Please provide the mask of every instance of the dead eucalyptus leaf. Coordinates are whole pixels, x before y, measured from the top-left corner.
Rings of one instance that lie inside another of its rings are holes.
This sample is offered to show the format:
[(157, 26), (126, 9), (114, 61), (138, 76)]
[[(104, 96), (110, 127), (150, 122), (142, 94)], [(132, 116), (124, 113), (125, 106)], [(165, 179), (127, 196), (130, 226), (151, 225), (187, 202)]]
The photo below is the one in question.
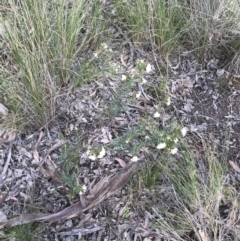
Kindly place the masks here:
[(19, 152), (21, 154), (29, 158), (30, 159), (32, 159), (32, 154), (25, 149), (24, 147), (16, 146), (16, 148)]
[(16, 135), (16, 131), (11, 129), (7, 130), (6, 130), (3, 136), (3, 139), (5, 143), (7, 143), (11, 142), (15, 139)]
[(118, 158), (113, 159), (119, 162), (117, 163), (119, 163), (121, 167), (125, 167), (126, 166), (126, 162), (122, 159)]
[(34, 149), (33, 152), (33, 157), (36, 164), (40, 163), (39, 162), (39, 155), (36, 149)]
[(233, 161), (229, 160), (229, 164), (231, 165), (233, 169), (239, 173), (240, 173), (240, 169), (237, 164), (236, 165)]
[(44, 133), (42, 130), (39, 135), (38, 141), (37, 142), (35, 146), (36, 149), (38, 146), (39, 145)]
[(39, 145), (41, 140), (43, 136), (43, 131), (41, 131), (39, 135), (38, 141), (37, 142), (34, 147), (32, 153), (33, 151), (33, 156), (35, 164), (39, 164), (40, 162), (39, 154), (37, 150), (38, 145)]
[(47, 175), (48, 179), (50, 177), (54, 179), (56, 181), (60, 183), (61, 183), (61, 180), (60, 175), (58, 171), (58, 166), (52, 161), (50, 156), (49, 156), (45, 159), (44, 168), (45, 166), (44, 170)]

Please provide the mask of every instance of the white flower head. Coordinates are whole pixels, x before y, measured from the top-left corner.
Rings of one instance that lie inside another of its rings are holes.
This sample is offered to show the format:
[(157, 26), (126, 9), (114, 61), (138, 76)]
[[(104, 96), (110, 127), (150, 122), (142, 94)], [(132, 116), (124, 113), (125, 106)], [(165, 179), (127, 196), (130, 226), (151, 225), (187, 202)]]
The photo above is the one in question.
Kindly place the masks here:
[(95, 161), (97, 157), (96, 156), (93, 152), (93, 150), (92, 152), (89, 148), (86, 152), (86, 154), (90, 160), (91, 160)]
[(153, 116), (155, 118), (159, 118), (160, 117), (160, 113), (159, 112), (155, 112)]
[(185, 137), (188, 131), (188, 128), (187, 127), (183, 127), (181, 130), (181, 133), (183, 137)]
[(157, 149), (164, 149), (166, 147), (166, 143), (160, 143), (157, 145)]
[(145, 136), (145, 140), (149, 140), (151, 138), (148, 136), (149, 135)]
[(178, 150), (176, 147), (172, 149), (171, 148), (170, 153), (174, 155), (175, 154), (179, 151)]
[(126, 75), (122, 75), (122, 79), (121, 77), (122, 81), (124, 81), (128, 78), (127, 77)]
[(139, 99), (141, 95), (141, 91), (138, 91), (137, 95), (136, 93), (136, 98)]
[(97, 157), (98, 159), (99, 157), (99, 159), (104, 157), (106, 153), (105, 149), (104, 148), (103, 146), (102, 149)]
[(101, 46), (103, 49), (107, 49), (108, 47), (106, 43), (102, 43)]
[(94, 58), (98, 58), (98, 53), (96, 52), (94, 53), (93, 54)]
[(150, 73), (152, 71), (152, 67), (151, 64), (148, 63), (146, 67), (146, 73)]
[(141, 84), (146, 84), (147, 82), (148, 81), (144, 78), (142, 78), (142, 80)]
[(130, 139), (127, 139), (125, 142), (127, 145), (130, 141)]
[(179, 141), (178, 138), (175, 138), (174, 141), (174, 143), (177, 143)]
[(137, 73), (136, 69), (134, 68), (133, 67), (130, 71), (131, 74), (134, 75)]
[(169, 96), (166, 101), (166, 105), (169, 106), (170, 106), (171, 102), (171, 98)]
[(140, 159), (136, 156), (134, 156), (131, 158), (131, 162), (136, 162)]
[(88, 157), (90, 160), (95, 161), (97, 157), (96, 156), (95, 154), (91, 154), (93, 155), (89, 155)]
[(82, 185), (81, 189), (82, 189), (79, 193), (79, 195), (81, 195), (85, 193), (87, 189), (86, 185)]

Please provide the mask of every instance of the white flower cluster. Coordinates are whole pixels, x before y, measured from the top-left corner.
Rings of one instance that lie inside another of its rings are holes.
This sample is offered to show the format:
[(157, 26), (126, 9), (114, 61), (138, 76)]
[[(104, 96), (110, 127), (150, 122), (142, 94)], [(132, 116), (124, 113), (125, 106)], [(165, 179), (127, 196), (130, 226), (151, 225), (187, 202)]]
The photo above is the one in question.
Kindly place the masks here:
[[(167, 144), (165, 143), (159, 143), (156, 148), (160, 150), (166, 148)], [(176, 154), (178, 150), (176, 147), (170, 150), (171, 155), (172, 154)]]
[(155, 112), (153, 116), (155, 118), (159, 118), (161, 116), (159, 112)]
[(106, 152), (103, 146), (102, 148), (98, 155), (97, 156), (94, 152), (93, 154), (89, 149), (87, 152), (88, 157), (89, 159), (94, 161), (98, 158), (99, 159), (103, 158), (105, 156)]
[(141, 91), (138, 91), (136, 95), (136, 98), (139, 99), (141, 95)]
[(121, 77), (122, 81), (124, 81), (128, 78), (127, 77), (126, 75), (122, 75), (122, 79)]
[(82, 189), (79, 193), (79, 195), (81, 195), (85, 193), (87, 189), (86, 185), (84, 185), (80, 188)]
[(150, 73), (152, 70), (152, 65), (148, 63), (146, 67), (146, 73)]
[(134, 156), (131, 158), (131, 162), (136, 162), (140, 159), (136, 156)]
[(163, 149), (167, 146), (166, 143), (160, 143), (157, 145), (157, 149)]
[[(162, 142), (158, 144), (156, 148), (159, 150), (163, 149), (167, 147), (167, 144), (164, 142)], [(181, 130), (181, 133), (183, 137), (186, 136), (187, 132), (188, 132), (188, 128), (187, 127), (183, 127)], [(169, 152), (174, 155), (175, 154), (178, 152), (178, 148), (176, 147), (175, 147), (171, 149), (170, 148)], [(178, 138), (176, 138), (173, 140), (175, 144), (179, 141)], [(168, 135), (167, 138), (167, 140), (170, 140), (171, 139)]]
[(181, 130), (181, 133), (183, 137), (185, 137), (188, 131), (188, 128), (187, 127), (183, 127)]
[(169, 96), (166, 101), (166, 105), (169, 106), (170, 106), (171, 102), (171, 98)]

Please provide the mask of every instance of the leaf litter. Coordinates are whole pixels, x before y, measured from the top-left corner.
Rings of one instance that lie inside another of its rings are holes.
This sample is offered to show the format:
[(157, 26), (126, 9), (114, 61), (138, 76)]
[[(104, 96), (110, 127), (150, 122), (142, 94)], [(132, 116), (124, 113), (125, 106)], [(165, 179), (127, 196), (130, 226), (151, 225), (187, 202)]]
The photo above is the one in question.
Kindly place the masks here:
[[(76, 235), (81, 238), (81, 235), (90, 235), (88, 240), (96, 240), (93, 234), (105, 230), (100, 238), (106, 238), (113, 240), (134, 237), (137, 241), (142, 239), (159, 240), (162, 236), (161, 231), (153, 227), (153, 211), (147, 215), (149, 205), (157, 208), (161, 196), (168, 198), (170, 194), (161, 190), (142, 190), (141, 195), (137, 201), (123, 200), (127, 195), (128, 188), (127, 183), (141, 167), (141, 162), (130, 163), (130, 159), (126, 156), (120, 158), (117, 151), (112, 150), (99, 160), (92, 161), (84, 154), (89, 146), (101, 149), (102, 145), (107, 145), (115, 138), (129, 131), (145, 113), (158, 113), (157, 117), (164, 123), (176, 117), (182, 122), (190, 127), (190, 132), (196, 134), (197, 138), (214, 142), (214, 151), (217, 152), (220, 145), (224, 145), (223, 140), (224, 133), (220, 130), (229, 129), (232, 140), (228, 145), (231, 161), (236, 159), (240, 145), (239, 138), (239, 89), (235, 89), (235, 95), (229, 96), (229, 92), (217, 79), (227, 74), (227, 70), (222, 67), (218, 67), (219, 63), (218, 59), (206, 59), (204, 63), (199, 63), (193, 55), (182, 55), (175, 60), (173, 56), (170, 61), (178, 63), (170, 68), (175, 78), (171, 78), (170, 88), (171, 103), (169, 107), (161, 107), (156, 110), (154, 105), (160, 101), (150, 91), (150, 86), (161, 81), (158, 77), (154, 75), (156, 70), (151, 62), (151, 54), (136, 48), (131, 45), (129, 49), (125, 47), (116, 54), (121, 57), (112, 60), (112, 65), (118, 67), (124, 73), (118, 76), (128, 76), (136, 64), (136, 53), (146, 59), (147, 67), (146, 71), (153, 75), (144, 77), (144, 85), (140, 84), (131, 92), (118, 99), (117, 91), (122, 83), (123, 79), (112, 75), (107, 81), (102, 80), (84, 84), (70, 95), (60, 98), (58, 105), (60, 115), (53, 127), (34, 133), (30, 133), (25, 137), (13, 130), (1, 130), (0, 141), (2, 148), (1, 157), (4, 161), (1, 165), (0, 180), (2, 191), (0, 203), (2, 208), (0, 216), (2, 226), (11, 226), (38, 221), (57, 222), (59, 225), (52, 225), (53, 229), (60, 234), (66, 236)], [(59, 161), (63, 155), (65, 146), (69, 144), (79, 147), (76, 164), (69, 173), (74, 172), (79, 174), (77, 185), (84, 184), (89, 188), (86, 193), (72, 197), (68, 195), (70, 187), (65, 185), (61, 178), (61, 169), (64, 162)], [(106, 227), (108, 217), (105, 213), (123, 213), (128, 204), (133, 210), (129, 218), (123, 219), (116, 215), (112, 217), (111, 224), (114, 230), (111, 234)], [(33, 205), (37, 208), (45, 207), (44, 211), (39, 214), (26, 213), (26, 208), (33, 196)], [(116, 100), (117, 105), (121, 106), (120, 110), (115, 110), (116, 116), (111, 119), (107, 114), (112, 100)], [(7, 118), (8, 111), (6, 107), (0, 104), (0, 113)], [(129, 99), (136, 97), (137, 90), (141, 92), (136, 104), (129, 103)], [(73, 227), (66, 231), (67, 220), (76, 220)], [(228, 161), (235, 171), (239, 173), (239, 168), (236, 162)], [(199, 230), (198, 234), (202, 240), (207, 240), (204, 231)], [(198, 145), (193, 141), (192, 148), (198, 150)], [(114, 30), (120, 38), (122, 33)], [(121, 199), (123, 203), (115, 210)], [(145, 199), (156, 200), (151, 203)], [(121, 46), (113, 41), (113, 45)], [(79, 136), (81, 141), (76, 141)]]

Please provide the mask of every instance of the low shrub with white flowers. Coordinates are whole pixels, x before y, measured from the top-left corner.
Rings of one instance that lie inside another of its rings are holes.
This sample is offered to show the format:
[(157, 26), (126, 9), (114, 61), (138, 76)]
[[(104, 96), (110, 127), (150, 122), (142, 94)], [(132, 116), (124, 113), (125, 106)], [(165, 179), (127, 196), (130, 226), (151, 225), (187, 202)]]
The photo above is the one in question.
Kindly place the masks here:
[(180, 126), (175, 123), (171, 123), (163, 127), (151, 115), (141, 120), (135, 128), (121, 136), (117, 138), (111, 143), (108, 145), (118, 151), (118, 153), (124, 153), (127, 149), (132, 155), (131, 161), (135, 161), (139, 160), (138, 158), (141, 151), (148, 150), (155, 152), (157, 151), (159, 154), (163, 153), (172, 155), (176, 155), (180, 147), (182, 138), (186, 136), (188, 129)]
[[(139, 155), (141, 151), (146, 150), (150, 150), (161, 153), (166, 153), (172, 155), (177, 155), (180, 145), (181, 138), (185, 137), (188, 131), (188, 127), (182, 127), (175, 123), (165, 124), (163, 128), (161, 125), (161, 114), (157, 109), (154, 113), (148, 114), (141, 119), (136, 127), (121, 136), (117, 138), (111, 143), (108, 144), (109, 148), (114, 148), (120, 154), (126, 153), (130, 153), (132, 157), (129, 161), (135, 162), (139, 160)], [(152, 73), (154, 71), (154, 67), (149, 63), (143, 60), (138, 60), (137, 65), (131, 73), (123, 74), (121, 75), (122, 85), (117, 92), (117, 96), (127, 95), (126, 94), (131, 91), (132, 87), (135, 87), (136, 83), (140, 83), (142, 84), (147, 82), (145, 76)], [(111, 110), (111, 113), (114, 117), (119, 112), (123, 111), (122, 107), (119, 103), (119, 99), (115, 98), (109, 106), (109, 110)], [(162, 105), (170, 106), (171, 102), (171, 98), (167, 95), (162, 97)], [(142, 95), (141, 91), (136, 91), (135, 97), (137, 101)], [(97, 155), (95, 156), (89, 156), (89, 158), (97, 159)]]

